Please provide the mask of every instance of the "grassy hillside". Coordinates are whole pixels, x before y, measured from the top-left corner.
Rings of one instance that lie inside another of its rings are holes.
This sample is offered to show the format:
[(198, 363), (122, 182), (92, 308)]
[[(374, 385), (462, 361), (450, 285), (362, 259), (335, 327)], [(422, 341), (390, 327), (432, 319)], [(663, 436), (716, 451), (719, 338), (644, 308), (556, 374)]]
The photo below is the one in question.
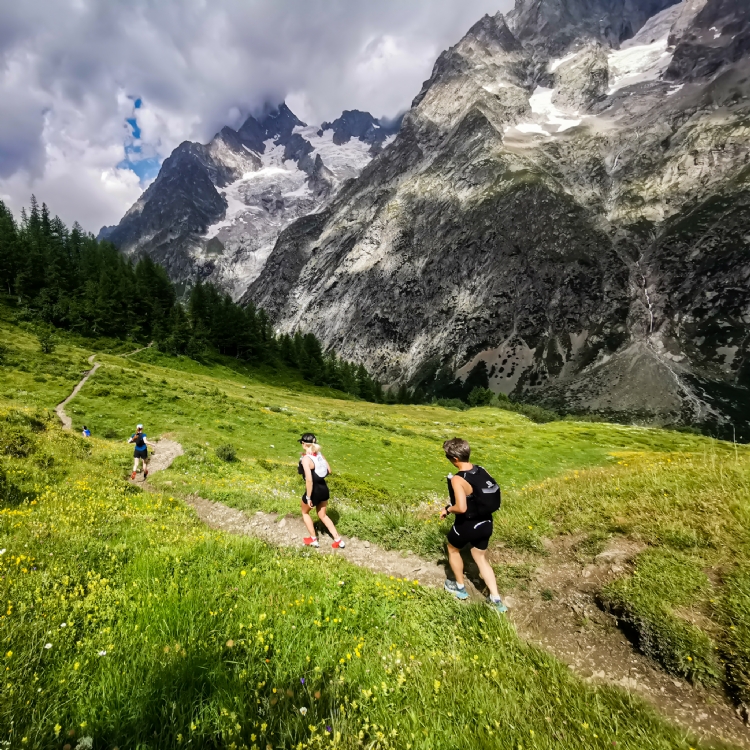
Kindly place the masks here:
[[(688, 434), (603, 424), (566, 422), (536, 425), (517, 415), (489, 408), (461, 412), (432, 407), (382, 406), (349, 400), (302, 383), (293, 374), (247, 371), (229, 361), (207, 366), (146, 351), (130, 358), (99, 353), (102, 366), (68, 408), (76, 430), (85, 422), (95, 435), (91, 442), (60, 431), (48, 411), (73, 388), (91, 352), (66, 344), (43, 356), (30, 333), (0, 324), (0, 342), (7, 348), (0, 382), (0, 587), (5, 607), (0, 622), (5, 679), (0, 706), (0, 731), (12, 747), (74, 747), (81, 737), (95, 737), (95, 747), (357, 747), (429, 748), (524, 747), (661, 748), (698, 747), (624, 692), (585, 686), (552, 658), (519, 642), (511, 626), (479, 606), (461, 606), (416, 584), (372, 575), (334, 558), (278, 549), (208, 531), (179, 500), (190, 491), (242, 508), (296, 512), (303, 485), (296, 475), (297, 437), (307, 429), (316, 432), (335, 473), (331, 483), (341, 531), (433, 557), (440, 553), (443, 526), (435, 520), (449, 467), (441, 452), (442, 439), (461, 434), (473, 443), (476, 459), (502, 483), (505, 497), (493, 541), (541, 558), (547, 539), (575, 532), (586, 554), (596, 554), (613, 534), (633, 538), (647, 545), (633, 572), (601, 593), (604, 602), (631, 624), (644, 650), (677, 676), (726, 683), (739, 699), (750, 700), (750, 451)], [(152, 477), (157, 493), (143, 493), (125, 481), (133, 452), (123, 443), (140, 420), (151, 437), (169, 434), (187, 449), (170, 470)], [(221, 462), (214, 450), (227, 442), (237, 447), (238, 462)]]

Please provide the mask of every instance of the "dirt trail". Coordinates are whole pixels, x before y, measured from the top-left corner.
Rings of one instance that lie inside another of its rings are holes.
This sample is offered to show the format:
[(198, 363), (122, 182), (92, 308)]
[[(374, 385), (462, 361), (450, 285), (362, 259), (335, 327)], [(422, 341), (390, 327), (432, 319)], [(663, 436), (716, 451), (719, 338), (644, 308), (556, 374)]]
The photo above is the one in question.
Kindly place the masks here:
[[(644, 698), (664, 716), (708, 742), (720, 742), (750, 749), (750, 732), (722, 691), (697, 687), (667, 674), (648, 658), (636, 652), (617, 626), (615, 618), (601, 610), (596, 603), (596, 594), (606, 582), (623, 574), (642, 547), (624, 538), (613, 540), (609, 547), (594, 558), (582, 559), (574, 547), (581, 540), (574, 537), (562, 537), (548, 545), (548, 555), (541, 564), (533, 558), (534, 569), (527, 586), (519, 588), (505, 598), (511, 620), (521, 638), (551, 653), (587, 682), (619, 686)], [(278, 546), (299, 547), (307, 533), (299, 515), (281, 516), (260, 511), (251, 514), (192, 495), (183, 498), (209, 527), (232, 534), (256, 537)], [(318, 522), (320, 554), (336, 554), (361, 567), (400, 578), (415, 579), (425, 586), (442, 588), (448, 569), (446, 560), (430, 561), (413, 554), (383, 549), (371, 542), (350, 538), (344, 550), (332, 550), (330, 537)], [(183, 453), (181, 444), (168, 440), (160, 440), (150, 467), (151, 472), (168, 468), (174, 458)], [(532, 561), (513, 551), (502, 548), (493, 552), (492, 561), (495, 565), (522, 566)], [(468, 589), (472, 600), (483, 600), (482, 583), (469, 557), (466, 568)]]
[(120, 355), (120, 356), (125, 357), (129, 357), (146, 350), (152, 347), (154, 342), (150, 342), (146, 347), (143, 347), (128, 353)]
[(64, 408), (79, 392), (91, 375), (93, 375), (100, 366), (100, 363), (94, 363), (95, 353), (88, 358), (88, 363), (93, 365), (92, 369), (88, 370), (80, 381), (75, 387), (69, 396), (57, 406), (55, 410), (65, 430), (72, 430), (72, 420), (65, 412)]

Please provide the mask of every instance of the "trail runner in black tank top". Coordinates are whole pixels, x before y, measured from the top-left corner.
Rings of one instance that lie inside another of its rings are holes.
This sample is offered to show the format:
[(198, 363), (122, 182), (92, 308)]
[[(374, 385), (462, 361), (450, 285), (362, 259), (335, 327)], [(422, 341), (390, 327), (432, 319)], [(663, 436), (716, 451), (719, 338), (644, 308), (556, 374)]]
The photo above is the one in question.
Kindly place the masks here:
[(139, 467), (139, 461), (143, 466), (143, 478), (146, 479), (148, 475), (148, 465), (149, 461), (148, 450), (148, 446), (155, 448), (154, 444), (149, 442), (143, 428), (143, 424), (138, 424), (136, 431), (128, 440), (128, 444), (134, 443), (134, 461), (133, 470), (131, 474), (131, 481), (135, 480), (136, 475)]
[[(446, 580), (444, 589), (460, 600), (469, 599), (464, 583), (464, 565), (460, 550), (469, 545), (471, 549), (471, 554), (490, 593), (487, 603), (500, 614), (508, 611), (499, 594), (494, 571), (486, 558), (486, 552), (492, 531), (492, 515), (473, 512), (480, 504), (476, 502), (474, 496), (478, 491), (473, 485), (481, 486), (481, 480), (495, 481), (480, 467), (475, 467), (470, 461), (470, 447), (467, 441), (456, 438), (445, 442), (443, 446), (446, 457), (459, 472), (449, 479), (452, 498), (455, 502), (446, 506), (439, 516), (443, 519), (453, 513), (455, 520), (447, 538), (447, 549), (450, 566), (455, 576), (455, 581)], [(480, 482), (473, 481), (476, 475), (480, 477)], [(466, 477), (472, 480), (473, 484), (468, 481)]]
[(323, 456), (315, 437), (312, 433), (305, 433), (300, 440), (304, 452), (299, 462), (298, 473), (304, 477), (305, 485), (305, 492), (302, 497), (301, 508), (304, 523), (310, 535), (303, 540), (306, 546), (320, 547), (310, 512), (314, 507), (320, 519), (334, 539), (332, 547), (336, 549), (345, 547), (345, 543), (339, 535), (333, 522), (327, 515), (327, 505), (330, 494), (325, 478), (331, 473), (329, 464)]

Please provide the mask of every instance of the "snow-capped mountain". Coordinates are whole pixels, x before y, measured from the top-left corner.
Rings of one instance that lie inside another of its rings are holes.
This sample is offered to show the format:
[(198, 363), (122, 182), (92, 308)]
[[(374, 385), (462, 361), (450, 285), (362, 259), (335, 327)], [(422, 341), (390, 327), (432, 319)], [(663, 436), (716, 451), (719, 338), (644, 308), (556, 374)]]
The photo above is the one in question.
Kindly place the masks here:
[(387, 383), (428, 384), (439, 369), (466, 374), (480, 359), (489, 365), (491, 388), (565, 409), (664, 423), (702, 424), (750, 439), (750, 13), (748, 0), (517, 0), (512, 13), (481, 19), (458, 44), (441, 54), (403, 122), (396, 140), (335, 195), (325, 210), (285, 229), (245, 298), (266, 308), (282, 331), (310, 330), (347, 359), (362, 362)]
[(188, 285), (198, 278), (212, 281), (236, 297), (258, 276), (280, 232), (294, 220), (320, 210), (343, 182), (357, 176), (370, 160), (394, 139), (398, 123), (381, 123), (366, 112), (348, 111), (333, 122), (311, 127), (299, 120), (286, 105), (266, 109), (260, 117), (249, 117), (238, 131), (225, 127), (206, 145), (187, 142), (180, 145), (164, 163), (157, 178), (116, 227), (103, 228), (100, 237), (112, 241), (128, 255), (146, 253), (166, 267), (173, 281)]

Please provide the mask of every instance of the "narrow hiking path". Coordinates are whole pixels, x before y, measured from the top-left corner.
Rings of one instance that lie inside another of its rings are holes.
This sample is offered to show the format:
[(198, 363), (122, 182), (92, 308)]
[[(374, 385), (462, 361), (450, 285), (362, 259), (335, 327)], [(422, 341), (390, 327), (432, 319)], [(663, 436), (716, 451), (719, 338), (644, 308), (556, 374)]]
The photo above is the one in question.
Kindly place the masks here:
[[(70, 431), (72, 428), (72, 419), (65, 413), (65, 407), (80, 391), (87, 381), (96, 371), (102, 364), (93, 362), (97, 354), (91, 354), (88, 359), (89, 364), (93, 365), (92, 369), (85, 372), (83, 377), (73, 390), (69, 396), (56, 406), (55, 410), (62, 424), (63, 429)], [(148, 349), (152, 347), (153, 341), (145, 347), (140, 348), (126, 354), (119, 355), (123, 357), (128, 357)]]
[[(613, 540), (607, 549), (588, 562), (582, 562), (575, 552), (575, 545), (581, 540), (571, 536), (549, 542), (546, 556), (541, 563), (535, 558), (527, 585), (516, 589), (504, 599), (510, 610), (508, 616), (522, 639), (549, 652), (585, 681), (605, 685), (615, 685), (639, 696), (655, 707), (659, 713), (707, 742), (727, 743), (750, 750), (750, 732), (723, 691), (695, 686), (667, 674), (649, 659), (636, 651), (617, 626), (617, 619), (598, 608), (595, 595), (606, 581), (623, 575), (643, 547), (623, 538)], [(207, 526), (230, 534), (255, 537), (275, 546), (300, 547), (307, 533), (299, 514), (281, 515), (259, 511), (252, 514), (194, 495), (180, 496)], [(339, 555), (351, 563), (380, 574), (416, 580), (423, 586), (442, 588), (448, 569), (447, 560), (427, 560), (412, 553), (385, 549), (369, 541), (348, 538), (345, 550), (332, 550), (326, 530), (319, 527), (320, 553)], [(182, 445), (164, 438), (157, 443), (149, 470), (153, 472), (167, 469), (176, 457), (183, 454)], [(492, 564), (518, 567), (529, 564), (529, 560), (512, 550), (501, 548), (493, 552)], [(481, 582), (472, 566), (467, 564), (467, 587), (472, 601), (482, 601)], [(147, 482), (136, 481), (147, 490), (155, 491)], [(555, 592), (551, 598), (545, 592)]]
[(152, 347), (154, 342), (150, 342), (147, 346), (143, 347), (140, 348), (126, 354), (123, 354), (119, 356), (125, 357), (129, 357), (146, 350)]
[(87, 381), (96, 371), (100, 367), (100, 363), (94, 363), (94, 359), (97, 354), (92, 354), (88, 359), (88, 363), (93, 365), (92, 369), (86, 371), (83, 377), (75, 387), (69, 396), (56, 406), (55, 410), (62, 424), (63, 429), (68, 430), (72, 430), (72, 420), (65, 412), (65, 406), (76, 396)]

